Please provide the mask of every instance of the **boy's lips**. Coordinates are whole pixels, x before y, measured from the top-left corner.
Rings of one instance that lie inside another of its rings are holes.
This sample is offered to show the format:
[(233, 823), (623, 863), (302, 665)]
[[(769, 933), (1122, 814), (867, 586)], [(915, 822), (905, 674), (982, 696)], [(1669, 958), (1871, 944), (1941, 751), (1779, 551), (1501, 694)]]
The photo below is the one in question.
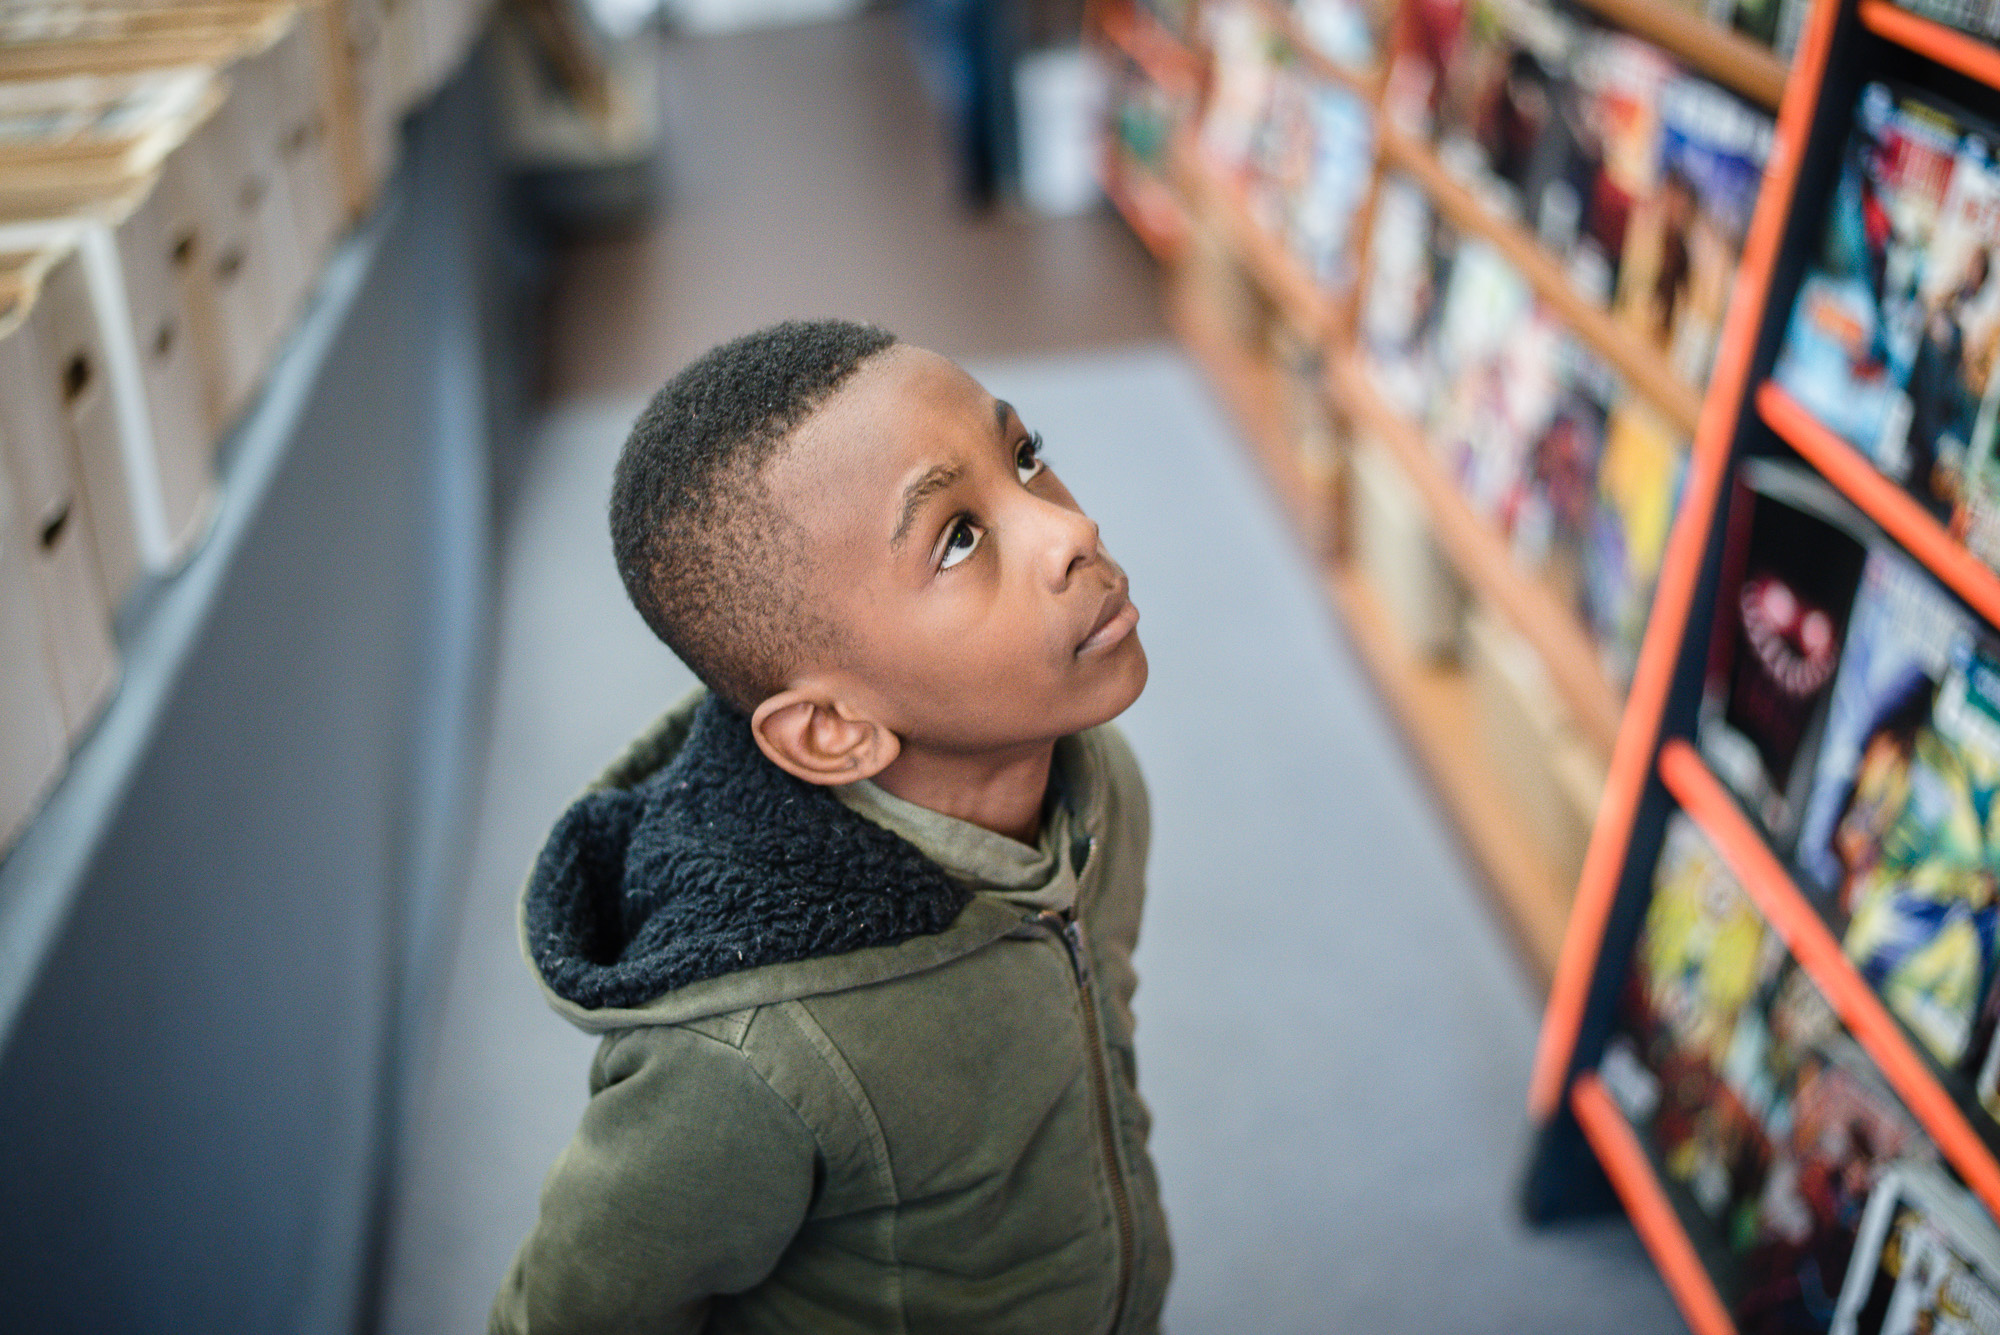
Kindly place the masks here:
[(1089, 633), (1078, 646), (1075, 652), (1080, 655), (1108, 648), (1124, 639), (1135, 628), (1139, 618), (1138, 609), (1129, 601), (1127, 580), (1121, 578), (1118, 584), (1107, 594)]

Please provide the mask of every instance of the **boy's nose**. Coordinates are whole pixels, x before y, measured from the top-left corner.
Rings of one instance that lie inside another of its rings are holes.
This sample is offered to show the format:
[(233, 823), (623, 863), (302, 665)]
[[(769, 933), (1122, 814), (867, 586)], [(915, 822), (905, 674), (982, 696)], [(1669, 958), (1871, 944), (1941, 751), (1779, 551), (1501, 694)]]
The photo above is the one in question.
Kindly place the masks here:
[(1095, 560), (1099, 547), (1100, 532), (1097, 523), (1079, 511), (1059, 504), (1047, 503), (1050, 531), (1044, 558), (1050, 587), (1057, 591), (1063, 590), (1077, 573)]

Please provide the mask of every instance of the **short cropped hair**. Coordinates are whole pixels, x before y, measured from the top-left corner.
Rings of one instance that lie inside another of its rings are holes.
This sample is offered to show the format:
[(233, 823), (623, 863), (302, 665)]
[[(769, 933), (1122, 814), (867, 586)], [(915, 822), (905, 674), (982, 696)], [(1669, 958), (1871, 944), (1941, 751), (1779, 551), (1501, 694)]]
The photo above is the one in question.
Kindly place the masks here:
[(778, 323), (719, 345), (688, 364), (660, 389), (631, 430), (615, 471), (608, 512), (614, 555), (628, 595), (646, 623), (711, 690), (746, 712), (782, 687), (801, 655), (831, 642), (839, 630), (812, 610), (807, 593), (809, 561), (799, 523), (778, 508), (760, 473), (794, 431), (867, 361), (897, 343), (896, 336), (874, 325), (827, 319)]

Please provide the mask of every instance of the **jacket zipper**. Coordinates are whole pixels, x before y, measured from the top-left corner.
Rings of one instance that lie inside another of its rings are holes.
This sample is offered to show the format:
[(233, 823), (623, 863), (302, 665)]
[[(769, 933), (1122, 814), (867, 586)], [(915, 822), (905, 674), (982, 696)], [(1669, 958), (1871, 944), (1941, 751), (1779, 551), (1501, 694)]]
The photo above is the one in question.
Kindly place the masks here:
[(1133, 1214), (1117, 1147), (1104, 1045), (1094, 995), (1090, 985), (1090, 968), (1081, 925), (1071, 910), (1042, 909), (1032, 917), (1055, 933), (1066, 947), (1076, 978), (1090, 1052), (1090, 1068), (1101, 1140), (1113, 1197), (1120, 1244), (1118, 1279), (1111, 1331), (1119, 1330), (1129, 1294), (1135, 1247)]

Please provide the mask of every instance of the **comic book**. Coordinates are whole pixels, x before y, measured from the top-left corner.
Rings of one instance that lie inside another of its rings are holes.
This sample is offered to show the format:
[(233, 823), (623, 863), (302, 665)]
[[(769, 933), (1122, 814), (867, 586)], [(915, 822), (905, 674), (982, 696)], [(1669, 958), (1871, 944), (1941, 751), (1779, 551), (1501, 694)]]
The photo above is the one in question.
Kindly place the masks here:
[(1774, 975), (1785, 951), (1781, 940), (1772, 933), (1706, 836), (1684, 813), (1670, 815), (1654, 877), (1653, 893), (1635, 955), (1642, 1018), (1639, 1027), (1651, 1046), (1658, 1036), (1686, 1054), (1720, 1071), (1731, 1045), (1739, 1017)]
[(1212, 84), (1199, 132), (1199, 143), (1209, 161), (1229, 171), (1246, 174), (1253, 166), (1270, 120), (1277, 68), (1275, 38), (1260, 16), (1246, 6), (1227, 6), (1203, 10), (1212, 56)]
[(1610, 413), (1624, 392), (1615, 372), (1565, 329), (1554, 346), (1556, 397), (1547, 421), (1533, 441), (1512, 508), (1502, 514), (1514, 556), (1528, 569), (1537, 570), (1573, 603), (1580, 595), (1581, 573)]
[(1933, 97), (1877, 82), (1862, 90), (1816, 261), (1802, 282), (1773, 377), (1824, 425), (1853, 444), (1992, 564), (2000, 561), (2000, 470), (1994, 458), (1995, 417), (2000, 415), (2000, 283), (1994, 276), (1994, 251), (2000, 244), (2000, 135)]
[(1810, 471), (1798, 465), (1752, 459), (1739, 466), (1728, 510), (1713, 629), (1697, 728), (1698, 744), (1711, 769), (1761, 822), (1774, 848), (1788, 851), (1812, 772), (1811, 755), (1839, 660), (1841, 641), (1866, 554), (1867, 525), (1848, 503)]
[(1344, 288), (1352, 281), (1350, 246), (1355, 221), (1370, 185), (1374, 154), (1373, 126), (1367, 104), (1345, 89), (1319, 81), (1310, 81), (1304, 96), (1307, 148), (1302, 178), (1288, 196), (1290, 203), (1285, 231), (1287, 242), (1314, 278), (1324, 286)]
[(1423, 420), (1434, 379), (1432, 364), (1436, 328), (1457, 247), (1455, 236), (1432, 209), (1424, 192), (1406, 177), (1386, 174), (1381, 181), (1371, 233), (1370, 268), (1361, 310), (1361, 340), (1369, 356), (1377, 386), (1391, 406), (1412, 420)]
[(1319, 53), (1338, 64), (1360, 72), (1373, 66), (1379, 45), (1378, 31), (1382, 16), (1377, 8), (1360, 0), (1295, 0), (1294, 7), (1303, 35)]
[(1525, 471), (1526, 450), (1547, 419), (1554, 400), (1553, 348), (1561, 329), (1538, 305), (1528, 281), (1492, 246), (1480, 238), (1465, 238), (1458, 245), (1439, 313), (1434, 354), (1436, 388), (1429, 398), (1425, 423), (1432, 446), (1475, 509), (1498, 523)]
[(1447, 72), (1456, 62), (1467, 19), (1467, 0), (1409, 0), (1400, 7), (1389, 39), (1388, 68), (1382, 100), (1383, 111), (1390, 121), (1411, 134), (1427, 139), (1433, 137), (1446, 91)]
[(1736, 1217), (1730, 1239), (1739, 1254), (1743, 1290), (1736, 1311), (1739, 1328), (1750, 1332), (1822, 1329), (1837, 1299), (1854, 1250), (1857, 1222), (1877, 1183), (1898, 1165), (1935, 1162), (1936, 1148), (1894, 1094), (1866, 1052), (1844, 1030), (1822, 994), (1795, 962), (1789, 962), (1768, 1009), (1756, 1091), (1746, 1099), (1770, 1133), (1771, 1155), (1763, 1173)]
[(1595, 505), (1584, 550), (1581, 586), (1584, 617), (1599, 641), (1607, 676), (1621, 687), (1630, 681), (1652, 601), (1652, 596), (1683, 477), (1688, 453), (1685, 440), (1648, 406), (1628, 396), (1610, 414), (1596, 488)]
[(1694, 384), (1705, 381), (1714, 353), (1726, 304), (1770, 146), (1773, 121), (1708, 81), (1682, 74), (1668, 80), (1657, 94), (1658, 138), (1651, 177), (1633, 194), (1620, 256), (1616, 310), (1622, 320), (1664, 353), (1673, 372)]
[(1579, 200), (1579, 246), (1588, 246), (1606, 274), (1606, 296), (1619, 290), (1619, 273), (1635, 206), (1655, 195), (1661, 180), (1661, 101), (1667, 87), (1682, 75), (1677, 65), (1662, 50), (1626, 33), (1592, 29), (1579, 42), (1572, 70), (1583, 100), (1582, 120), (1590, 140), (1585, 158), (1594, 168)]
[(1859, 1226), (1855, 1250), (1831, 1325), (1832, 1335), (1989, 1335), (2000, 1330), (2000, 1233), (1973, 1196), (1934, 1166), (1911, 1163), (1892, 1166), (1870, 1195)]
[[(1539, 0), (1474, 0), (1445, 82), (1438, 112), (1440, 147), (1457, 154), (1463, 144), (1488, 178), (1504, 192), (1506, 210), (1540, 230), (1549, 225), (1575, 235), (1574, 187), (1568, 183), (1579, 171), (1575, 163), (1585, 141), (1576, 87), (1568, 77), (1580, 31), (1576, 22)], [(1545, 210), (1545, 195), (1554, 186), (1570, 191), (1570, 197)], [(1562, 249), (1567, 238), (1552, 239)]]
[(1854, 603), (1801, 824), (1794, 858), (1831, 917), (1845, 923), (1844, 946), (1863, 976), (1942, 1063), (1965, 1059), (1978, 1013), (1994, 974), (2000, 830), (2000, 643), (1905, 555), (1885, 547), (1870, 551)]

